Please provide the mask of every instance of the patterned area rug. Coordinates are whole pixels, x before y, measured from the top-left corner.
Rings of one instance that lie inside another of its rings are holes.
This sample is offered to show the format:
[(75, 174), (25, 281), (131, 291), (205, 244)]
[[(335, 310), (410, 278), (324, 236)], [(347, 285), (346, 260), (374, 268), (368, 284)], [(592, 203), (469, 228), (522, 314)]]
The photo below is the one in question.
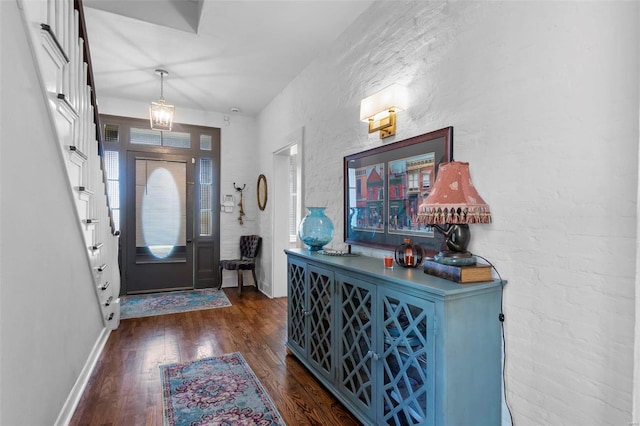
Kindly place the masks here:
[(204, 289), (199, 290), (175, 291), (171, 292), (142, 295), (125, 296), (121, 298), (121, 319), (145, 317), (183, 312), (232, 306), (223, 290)]
[(160, 366), (163, 391), (164, 425), (262, 425), (285, 425), (280, 414), (261, 384), (240, 353), (236, 352), (217, 357), (207, 358), (183, 364), (170, 364)]

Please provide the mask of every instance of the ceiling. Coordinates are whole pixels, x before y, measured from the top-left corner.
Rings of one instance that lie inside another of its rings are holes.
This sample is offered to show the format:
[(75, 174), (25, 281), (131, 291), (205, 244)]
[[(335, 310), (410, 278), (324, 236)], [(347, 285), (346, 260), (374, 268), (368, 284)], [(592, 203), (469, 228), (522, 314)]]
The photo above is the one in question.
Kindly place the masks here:
[(255, 116), (300, 72), (349, 26), (374, 1), (370, 0), (254, 0), (83, 0), (97, 97), (117, 98), (147, 103), (160, 99), (160, 78), (154, 69), (163, 68), (170, 73), (164, 80), (164, 97), (167, 103), (175, 105), (179, 116), (179, 107), (231, 114), (234, 107), (243, 115)]

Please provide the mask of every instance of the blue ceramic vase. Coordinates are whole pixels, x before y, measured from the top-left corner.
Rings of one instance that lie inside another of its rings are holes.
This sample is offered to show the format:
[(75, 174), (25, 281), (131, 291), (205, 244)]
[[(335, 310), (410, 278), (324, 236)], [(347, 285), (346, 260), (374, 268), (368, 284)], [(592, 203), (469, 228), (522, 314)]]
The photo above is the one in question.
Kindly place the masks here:
[(299, 226), (298, 231), (299, 237), (304, 244), (308, 246), (309, 251), (316, 251), (320, 250), (331, 241), (333, 237), (334, 227), (333, 223), (324, 213), (325, 207), (308, 207), (309, 212), (302, 220)]

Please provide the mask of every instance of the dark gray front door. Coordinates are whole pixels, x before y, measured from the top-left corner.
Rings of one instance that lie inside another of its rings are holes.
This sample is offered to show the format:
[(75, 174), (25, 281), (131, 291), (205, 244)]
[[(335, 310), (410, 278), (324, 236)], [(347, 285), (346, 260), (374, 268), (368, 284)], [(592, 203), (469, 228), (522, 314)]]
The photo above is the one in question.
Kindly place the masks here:
[(194, 163), (191, 156), (129, 151), (127, 161), (127, 174), (130, 178), (127, 185), (127, 216), (129, 220), (129, 231), (126, 235), (127, 293), (139, 293), (178, 289), (194, 289), (193, 246)]

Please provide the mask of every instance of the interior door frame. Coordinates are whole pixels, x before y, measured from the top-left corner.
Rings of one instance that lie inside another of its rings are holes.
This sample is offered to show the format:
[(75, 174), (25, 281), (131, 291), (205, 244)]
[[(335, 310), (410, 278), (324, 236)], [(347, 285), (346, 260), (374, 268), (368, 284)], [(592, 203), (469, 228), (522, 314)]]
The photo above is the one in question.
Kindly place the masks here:
[[(191, 148), (177, 148), (166, 146), (135, 144), (130, 143), (130, 128), (149, 129), (149, 120), (109, 115), (100, 115), (100, 119), (105, 150), (119, 152), (121, 224), (120, 222), (119, 262), (121, 277), (121, 296), (127, 295), (127, 270), (126, 266), (127, 250), (125, 240), (129, 231), (126, 214), (127, 208), (125, 197), (129, 176), (126, 175), (126, 164), (129, 151), (173, 155), (188, 155), (195, 166), (193, 192), (194, 201), (193, 210), (193, 236), (191, 245), (193, 246), (193, 288), (217, 288), (219, 283), (218, 268), (220, 256), (220, 202), (221, 128), (173, 123), (173, 131), (191, 133)], [(199, 218), (201, 197), (200, 188), (201, 159), (208, 158), (212, 160), (211, 213), (211, 235), (201, 235)], [(211, 149), (202, 149), (201, 135), (211, 136)], [(116, 126), (109, 129), (111, 133), (107, 132), (107, 126)]]
[(304, 129), (300, 128), (285, 139), (284, 145), (273, 152), (273, 187), (271, 191), (273, 195), (272, 234), (272, 266), (271, 270), (272, 280), (272, 292), (271, 297), (287, 297), (287, 260), (284, 250), (290, 247), (289, 236), (289, 159), (291, 146), (297, 145), (298, 162), (300, 171), (298, 194), (298, 202), (304, 205), (304, 154), (303, 143)]

